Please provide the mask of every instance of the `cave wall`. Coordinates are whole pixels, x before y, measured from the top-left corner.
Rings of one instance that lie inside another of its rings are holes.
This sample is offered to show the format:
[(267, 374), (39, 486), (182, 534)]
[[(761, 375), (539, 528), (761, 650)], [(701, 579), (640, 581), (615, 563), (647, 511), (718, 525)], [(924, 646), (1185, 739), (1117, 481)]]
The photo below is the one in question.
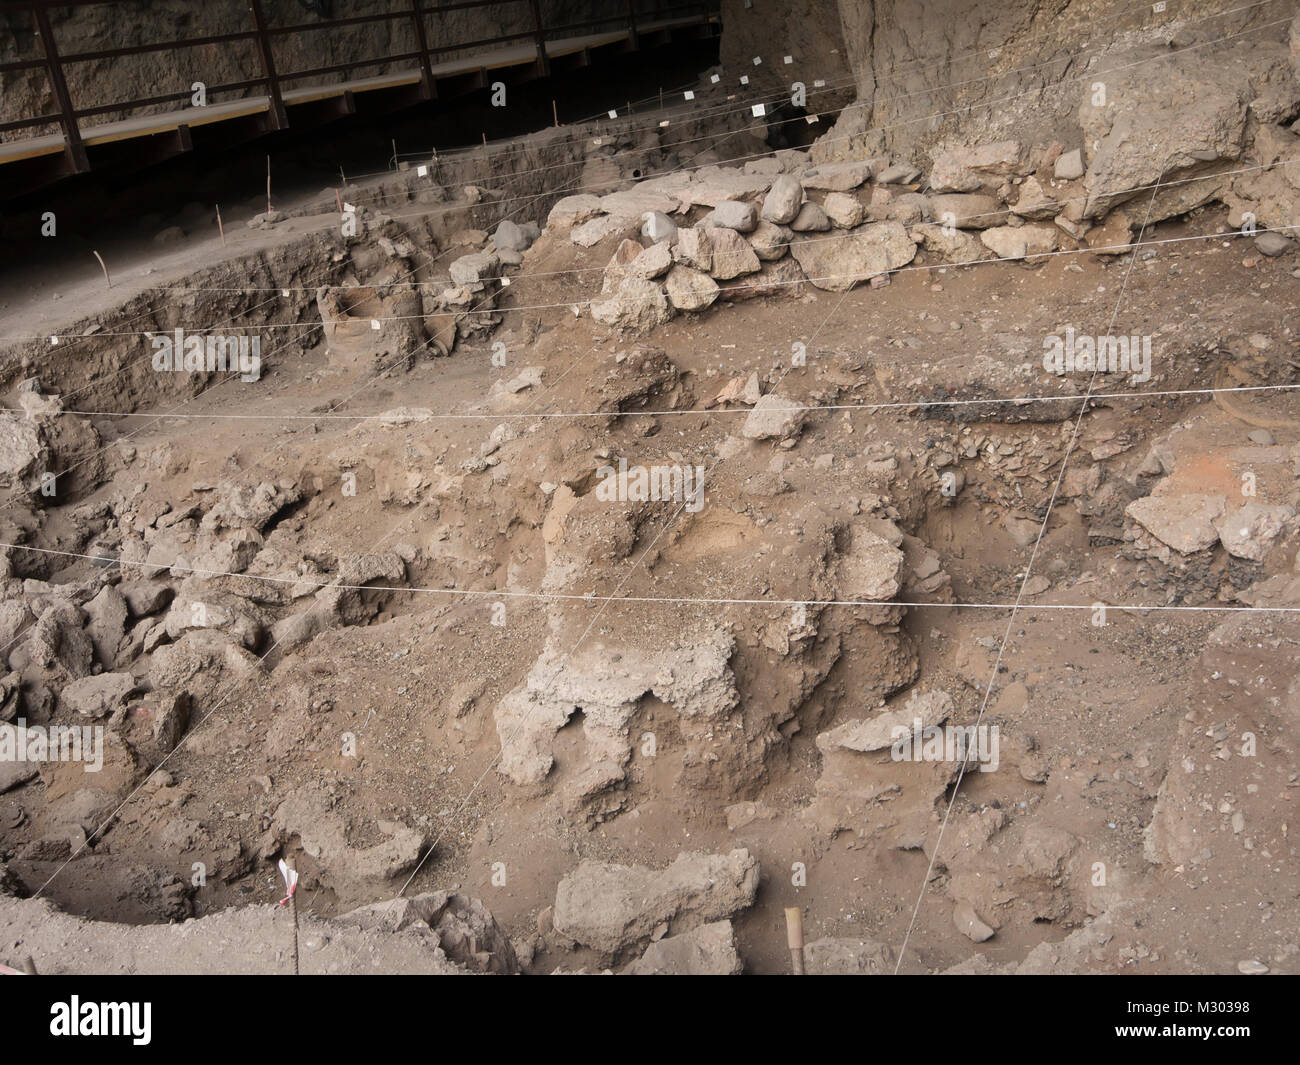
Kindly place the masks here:
[[(747, 72), (754, 87), (776, 92), (793, 80), (804, 81), (810, 92), (809, 111), (837, 110), (852, 101), (842, 114), (822, 114), (821, 125), (835, 125), (814, 148), (814, 158), (833, 159), (885, 153), (923, 165), (940, 148), (1015, 137), (1028, 142), (1064, 141), (1067, 148), (1081, 146), (1077, 113), (1087, 77), (1151, 55), (1153, 50), (1190, 47), (1236, 34), (1242, 43), (1286, 41), (1294, 0), (1280, 0), (1221, 15), (1226, 6), (1213, 0), (1181, 0), (1158, 15), (1150, 5), (1119, 5), (1111, 0), (834, 0), (724, 0), (722, 55), (727, 77)], [(818, 77), (845, 91), (812, 94)], [(790, 67), (781, 63), (781, 49), (796, 60)], [(755, 54), (764, 57), (760, 68), (751, 66)]]

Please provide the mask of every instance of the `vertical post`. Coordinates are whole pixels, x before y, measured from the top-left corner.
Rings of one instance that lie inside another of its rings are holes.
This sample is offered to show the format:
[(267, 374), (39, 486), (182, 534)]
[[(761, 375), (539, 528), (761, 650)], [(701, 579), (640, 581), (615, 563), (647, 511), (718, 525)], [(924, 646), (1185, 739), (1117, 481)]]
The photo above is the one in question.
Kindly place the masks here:
[(634, 49), (639, 48), (639, 39), (636, 24), (636, 19), (635, 0), (627, 0), (629, 36), (629, 48)]
[(273, 129), (280, 130), (288, 127), (287, 116), (283, 102), (270, 39), (261, 5), (261, 0), (249, 0), (249, 7), (253, 18), (264, 75), (267, 85)]
[(411, 11), (417, 45), (420, 53), (421, 77), (421, 94), (424, 99), (433, 99), (435, 91), (425, 26), (423, 20), (423, 11), (420, 5), (420, 0), (411, 0)]
[(785, 915), (787, 931), (787, 942), (791, 953), (792, 971), (794, 975), (805, 975), (804, 939), (801, 909), (797, 907), (785, 908)]
[(529, 0), (534, 24), (534, 34), (537, 51), (537, 61), (540, 75), (545, 77), (550, 75), (550, 65), (545, 46), (545, 34), (539, 0)]
[(65, 152), (75, 173), (84, 173), (90, 169), (87, 155), (71, 100), (46, 7), (42, 2), (31, 5), (46, 64), (49, 81), (59, 106), (65, 139)]

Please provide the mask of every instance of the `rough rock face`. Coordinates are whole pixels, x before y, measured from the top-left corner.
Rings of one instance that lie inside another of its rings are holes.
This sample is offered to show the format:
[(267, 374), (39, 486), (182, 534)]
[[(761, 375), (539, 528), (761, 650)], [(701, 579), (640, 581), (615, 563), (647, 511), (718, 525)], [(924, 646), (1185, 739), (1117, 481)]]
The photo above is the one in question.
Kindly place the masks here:
[(684, 853), (663, 871), (636, 866), (623, 866), (587, 861), (559, 882), (553, 916), (555, 930), (577, 942), (610, 955), (649, 939), (659, 926), (668, 926), (678, 934), (733, 916), (753, 904), (759, 881), (759, 865), (746, 849), (738, 849), (726, 855)]
[(861, 227), (846, 234), (792, 244), (792, 254), (812, 284), (821, 289), (838, 292), (847, 291), (859, 283), (906, 265), (915, 257), (916, 246), (909, 238), (903, 225), (897, 222), (882, 222)]
[[(1136, 197), (1143, 218), (1152, 195), (1142, 189), (1160, 180), (1179, 181), (1198, 174), (1227, 168), (1244, 150), (1248, 107), (1253, 96), (1248, 65), (1257, 59), (1234, 56), (1234, 77), (1225, 77), (1224, 58), (1202, 58), (1192, 54), (1175, 63), (1166, 62), (1133, 68), (1108, 79), (1105, 105), (1099, 107), (1087, 97), (1078, 108), (1088, 169), (1083, 181), (1089, 194), (1083, 213), (1086, 219), (1100, 216), (1119, 204)], [(1221, 191), (1225, 179), (1180, 184), (1160, 193), (1151, 207), (1150, 222), (1187, 211)]]
[(645, 333), (667, 320), (673, 312), (662, 286), (645, 278), (628, 277), (620, 283), (614, 295), (609, 300), (594, 304), (591, 309), (592, 315), (596, 320), (608, 325), (615, 326), (629, 333)]
[(408, 354), (426, 341), (419, 318), (422, 312), (418, 295), (410, 291), (382, 295), (372, 288), (334, 290), (323, 286), (317, 293), (316, 303), (323, 325), (331, 362), (341, 368), (371, 373), (409, 365)]
[(850, 722), (817, 736), (818, 747), (824, 751), (843, 750), (866, 752), (878, 751), (895, 743), (901, 730), (911, 733), (916, 727), (914, 722), (919, 721), (922, 729), (944, 723), (953, 712), (953, 699), (945, 692), (937, 691), (923, 695), (916, 692), (902, 708), (883, 713), (873, 718)]
[[(1200, 35), (1177, 42), (1177, 49), (1193, 48), (1185, 58), (1202, 58), (1204, 40), (1241, 34), (1244, 50), (1270, 42), (1284, 62), (1288, 59), (1285, 27), (1261, 28), (1279, 17), (1268, 7), (1225, 12), (1208, 0), (1198, 0), (1154, 18), (1145, 6), (1121, 18), (1101, 0), (1073, 0), (1065, 5), (1038, 0), (1002, 7), (982, 0), (839, 0), (834, 4), (810, 5), (792, 0), (752, 7), (739, 0), (725, 0), (723, 58), (733, 69), (771, 52), (772, 26), (784, 29), (796, 62), (792, 75), (810, 86), (818, 77), (837, 87), (854, 78), (857, 98), (812, 148), (814, 160), (864, 158), (885, 153), (925, 165), (936, 151), (1010, 139), (1045, 144), (1058, 137), (1068, 150), (1084, 144), (1077, 127), (1080, 98), (1097, 80), (1108, 83), (1108, 101), (1117, 99), (1110, 82), (1123, 77), (1124, 63), (1155, 56), (1166, 57), (1150, 65), (1153, 72), (1177, 65), (1167, 44), (1184, 24)], [(783, 76), (792, 68), (766, 62), (750, 71), (751, 82), (776, 92), (789, 90)], [(833, 91), (817, 97), (817, 109), (840, 107), (847, 101)], [(1088, 55), (1105, 50), (1107, 55), (1079, 61), (1080, 33), (1086, 33)], [(1148, 48), (1125, 58), (1123, 49)], [(1059, 134), (1074, 127), (1069, 141)]]
[(621, 975), (739, 975), (743, 968), (743, 964), (735, 946), (733, 929), (730, 921), (718, 921), (650, 944), (642, 956), (622, 969)]
[(357, 847), (348, 842), (348, 825), (345, 818), (331, 812), (328, 796), (317, 790), (289, 796), (275, 812), (275, 829), (284, 838), (298, 836), (304, 851), (320, 862), (325, 879), (342, 894), (353, 892), (359, 894), (412, 869), (420, 857), (426, 843), (424, 833), (397, 822), (381, 820), (376, 823), (382, 841), (368, 847)]
[(335, 919), (339, 924), (377, 932), (398, 933), (414, 930), (429, 943), (430, 949), (439, 951), (454, 964), (474, 972), (508, 975), (518, 971), (518, 962), (509, 938), (481, 900), (456, 893), (441, 891), (394, 899), (350, 911)]
[(567, 649), (555, 645), (535, 663), (524, 686), (504, 698), (496, 710), (497, 729), (503, 745), (500, 771), (521, 785), (544, 780), (553, 763), (551, 748), (554, 735), (578, 708), (582, 709), (589, 761), (608, 761), (620, 767), (630, 758), (632, 739), (626, 729), (643, 696), (651, 693), (686, 717), (712, 720), (726, 715), (738, 700), (729, 661), (735, 643), (723, 629), (696, 636), (692, 643), (639, 650), (625, 649), (614, 666), (600, 648), (582, 649), (563, 671), (558, 666)]
[[(165, 974), (289, 974), (292, 937), (284, 909), (273, 905), (237, 907), (181, 924), (122, 924), (89, 920), (63, 913), (46, 899), (18, 899), (0, 896), (0, 941), (24, 943), (24, 950), (42, 959), (41, 972), (55, 974), (139, 972), (146, 957), (150, 972)], [(518, 970), (517, 958), (480, 901), (439, 892), (358, 909), (332, 919), (320, 919), (306, 912), (299, 915), (301, 941), (314, 945), (302, 953), (301, 971), (306, 974), (395, 972), (461, 975), (479, 972), (512, 973)]]

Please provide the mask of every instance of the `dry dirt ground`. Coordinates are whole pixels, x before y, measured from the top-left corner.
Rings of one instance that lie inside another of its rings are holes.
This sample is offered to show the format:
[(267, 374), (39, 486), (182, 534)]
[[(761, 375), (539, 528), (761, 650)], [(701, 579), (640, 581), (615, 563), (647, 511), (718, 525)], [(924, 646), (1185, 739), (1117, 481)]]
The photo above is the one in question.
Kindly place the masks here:
[[(14, 891), (98, 921), (151, 924), (274, 902), (282, 893), (274, 859), (297, 864), (302, 913), (330, 918), (397, 894), (453, 890), (483, 901), (528, 973), (616, 967), (693, 925), (672, 919), (611, 949), (556, 927), (557, 888), (584, 860), (663, 869), (685, 852), (749, 851), (761, 871), (753, 904), (732, 908), (735, 947), (747, 973), (787, 971), (784, 908), (801, 907), (807, 940), (840, 940), (847, 969), (892, 968), (910, 927), (904, 972), (1020, 965), (1023, 971), (1233, 971), (1245, 960), (1288, 972), (1300, 967), (1293, 825), (1297, 788), (1296, 615), (1240, 610), (1299, 606), (1296, 521), (1285, 521), (1252, 561), (1212, 544), (1185, 556), (1149, 538), (1126, 510), (1137, 499), (1223, 495), (1235, 509), (1247, 473), (1262, 504), (1294, 508), (1300, 471), (1300, 408), (1293, 391), (1200, 394), (1224, 384), (1297, 384), (1300, 258), (1261, 256), (1247, 237), (1199, 239), (1228, 229), (1225, 209), (1211, 206), (1146, 230), (1154, 254), (1100, 256), (1086, 250), (960, 267), (923, 255), (879, 286), (830, 293), (803, 281), (744, 300), (745, 289), (635, 336), (593, 320), (590, 307), (621, 234), (584, 249), (548, 225), (497, 295), (495, 329), (462, 337), (446, 358), (420, 347), (406, 368), (353, 357), (314, 328), (315, 271), (339, 240), (333, 211), (245, 231), (213, 271), (211, 237), (174, 251), (159, 274), (120, 281), (124, 295), (205, 269), (201, 308), (217, 306), (216, 277), (240, 288), (245, 255), (279, 247), (285, 269), (258, 284), (295, 289), (280, 307), (302, 341), (268, 355), (256, 385), (213, 377), (199, 395), (154, 395), (133, 383), (130, 416), (86, 415), (99, 443), (75, 445), (95, 470), (68, 500), (17, 492), (0, 516), (9, 548), (10, 593), (32, 607), (12, 631), (18, 647), (61, 592), (112, 630), (91, 671), (129, 673), (137, 686), (105, 715), (109, 756), (89, 795), (79, 766), (51, 766), (0, 796), (0, 856)], [(900, 763), (823, 739), (837, 728), (906, 707), (917, 693), (951, 699), (951, 721), (1000, 729), (998, 770), (967, 772), (954, 796), (955, 765)], [(1034, 549), (1088, 383), (1042, 372), (1042, 338), (1064, 328), (1153, 336), (1153, 379), (1099, 378), (1040, 544)], [(598, 468), (623, 456), (632, 465), (698, 465), (708, 471), (703, 506), (598, 499)], [(45, 662), (11, 661), (28, 723), (38, 720), (32, 677), (47, 672), (46, 719), (73, 720), (60, 693), (78, 671), (59, 667), (75, 639), (58, 629)], [(56, 332), (70, 299), (117, 329), (89, 279), (58, 302), (8, 298), (6, 336)], [(748, 438), (751, 403), (713, 401), (726, 384), (756, 375), (760, 391), (808, 409), (773, 438)], [(420, 245), (416, 211), (407, 211), (408, 263), (476, 251), (475, 235)], [(156, 728), (183, 692), (189, 727), (173, 750)], [(862, 592), (885, 545), (900, 558), (883, 591)], [(114, 627), (103, 590), (129, 586), (139, 600)], [(91, 405), (41, 381), (69, 410), (120, 411), (102, 388)], [(296, 622), (334, 581), (328, 621)], [(958, 926), (967, 911), (996, 935), (977, 943)], [(393, 232), (373, 213), (359, 247)], [(1058, 401), (1018, 405), (978, 401), (1047, 394)], [(132, 360), (148, 356), (143, 337), (122, 338)], [(24, 936), (0, 934), (12, 965)], [(1031, 581), (1007, 629), (1032, 554)], [(191, 624), (195, 602), (217, 621)]]

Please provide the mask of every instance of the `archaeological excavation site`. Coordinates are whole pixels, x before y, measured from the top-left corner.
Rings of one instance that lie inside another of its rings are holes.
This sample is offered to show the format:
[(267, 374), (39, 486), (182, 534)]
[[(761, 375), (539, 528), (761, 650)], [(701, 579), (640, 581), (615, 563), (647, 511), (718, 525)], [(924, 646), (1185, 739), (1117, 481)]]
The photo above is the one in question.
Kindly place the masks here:
[(215, 975), (1126, 975), (1233, 979), (1222, 1011), (1267, 985), (1237, 977), (1300, 973), (1300, 334), (1300, 2), (1296, 0), (472, 0), (21, 0), (0, 8), (0, 972), (44, 977)]

